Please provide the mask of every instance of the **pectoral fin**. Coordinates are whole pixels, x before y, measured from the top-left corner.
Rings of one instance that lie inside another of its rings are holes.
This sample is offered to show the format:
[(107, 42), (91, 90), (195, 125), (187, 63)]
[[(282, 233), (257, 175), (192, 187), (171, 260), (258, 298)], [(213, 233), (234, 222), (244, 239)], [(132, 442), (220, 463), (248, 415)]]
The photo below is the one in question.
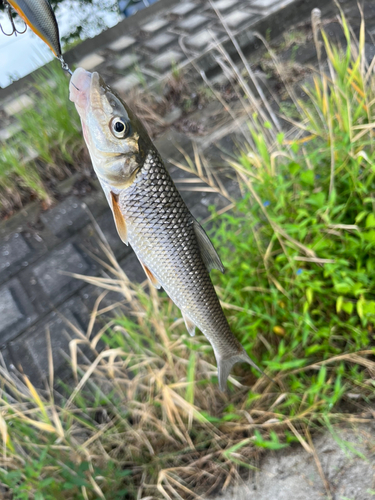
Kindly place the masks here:
[(152, 284), (155, 288), (160, 289), (161, 287), (161, 286), (156, 278), (153, 274), (148, 268), (141, 260), (140, 262), (144, 270), (146, 275), (149, 279)]
[(220, 259), (220, 258), (206, 233), (200, 224), (195, 220), (194, 220), (193, 224), (199, 247), (202, 258), (209, 272), (213, 269), (217, 269), (224, 273), (225, 269)]
[(195, 330), (196, 326), (192, 321), (186, 314), (181, 311), (182, 313), (183, 318), (185, 322), (186, 327), (190, 336), (194, 336), (195, 334)]
[(123, 242), (128, 246), (127, 229), (125, 219), (122, 213), (118, 203), (118, 196), (116, 195), (111, 191), (110, 194), (111, 195), (112, 207), (115, 223), (119, 236)]

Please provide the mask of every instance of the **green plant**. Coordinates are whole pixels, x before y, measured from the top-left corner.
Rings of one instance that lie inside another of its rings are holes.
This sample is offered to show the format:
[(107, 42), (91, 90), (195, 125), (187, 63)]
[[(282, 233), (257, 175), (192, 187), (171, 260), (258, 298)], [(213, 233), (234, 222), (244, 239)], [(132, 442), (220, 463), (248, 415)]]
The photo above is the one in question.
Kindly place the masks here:
[(69, 100), (68, 81), (57, 61), (44, 70), (39, 71), (34, 83), (34, 88), (38, 96), (38, 100), (36, 105), (19, 113), (16, 117), (20, 131), (0, 146), (0, 209), (8, 213), (16, 207), (20, 207), (25, 199), (36, 197), (49, 204), (51, 200), (50, 186), (56, 183), (56, 179), (62, 179), (72, 171), (82, 168), (81, 153), (83, 144), (80, 129), (79, 118), (73, 104)]
[[(57, 405), (49, 392), (38, 394), (25, 376), (22, 385), (8, 373), (0, 379), (6, 389), (0, 401), (0, 431), (3, 448), (0, 479), (18, 495), (23, 484), (28, 483), (27, 498), (81, 498), (143, 498), (195, 498), (200, 494), (208, 495), (233, 482), (237, 474), (255, 467), (255, 459), (262, 450), (279, 449), (297, 441), (315, 457), (311, 431), (324, 424), (335, 435), (333, 423), (353, 421), (353, 407), (349, 405), (352, 395), (365, 406), (374, 401), (374, 367), (375, 284), (372, 278), (375, 260), (375, 224), (373, 196), (375, 185), (373, 126), (374, 120), (375, 80), (364, 58), (364, 28), (362, 24), (358, 53), (353, 49), (344, 17), (341, 22), (349, 40), (346, 55), (333, 48), (323, 34), (332, 74), (318, 73), (313, 88), (306, 89), (309, 100), (293, 102), (300, 119), (290, 120), (293, 127), (287, 135), (277, 128), (275, 118), (263, 119), (260, 113), (251, 114), (247, 147), (230, 160), (241, 184), (243, 199), (234, 201), (206, 160), (194, 148), (194, 160), (185, 155), (186, 164), (180, 165), (230, 201), (226, 214), (213, 214), (215, 229), (212, 233), (228, 271), (226, 275), (212, 274), (231, 327), (243, 344), (276, 383), (245, 366), (236, 365), (226, 396), (217, 389), (217, 370), (211, 348), (202, 335), (190, 338), (177, 308), (155, 289), (131, 284), (109, 249), (101, 242), (105, 277), (75, 276), (105, 289), (97, 300), (88, 330), (71, 342), (71, 363), (76, 385), (65, 387)], [(101, 314), (100, 304), (107, 290), (121, 293), (126, 301), (126, 314), (103, 325), (98, 333), (93, 335), (93, 320)], [(94, 358), (91, 363), (79, 356), (81, 343), (90, 348)], [(360, 456), (351, 444), (335, 437), (341, 446)], [(106, 418), (99, 425), (94, 416), (100, 409)], [(97, 352), (98, 340), (104, 341), (107, 349)], [(33, 463), (45, 449), (41, 465)], [(41, 483), (34, 481), (37, 468)]]

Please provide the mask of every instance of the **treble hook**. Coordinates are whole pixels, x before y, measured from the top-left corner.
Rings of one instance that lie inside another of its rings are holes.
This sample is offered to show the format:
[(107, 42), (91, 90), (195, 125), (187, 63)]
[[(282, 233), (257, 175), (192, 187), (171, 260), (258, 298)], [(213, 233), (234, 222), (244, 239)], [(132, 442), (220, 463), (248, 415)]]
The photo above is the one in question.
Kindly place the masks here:
[(0, 22), (0, 29), (5, 36), (12, 36), (14, 33), (16, 37), (17, 35), (18, 34), (22, 34), (26, 32), (27, 28), (27, 24), (25, 22), (25, 29), (22, 31), (18, 30), (14, 22), (11, 11), (10, 6), (5, 0), (3, 0), (4, 6), (6, 13), (7, 14), (12, 27), (12, 31), (11, 33), (7, 33), (6, 34)]

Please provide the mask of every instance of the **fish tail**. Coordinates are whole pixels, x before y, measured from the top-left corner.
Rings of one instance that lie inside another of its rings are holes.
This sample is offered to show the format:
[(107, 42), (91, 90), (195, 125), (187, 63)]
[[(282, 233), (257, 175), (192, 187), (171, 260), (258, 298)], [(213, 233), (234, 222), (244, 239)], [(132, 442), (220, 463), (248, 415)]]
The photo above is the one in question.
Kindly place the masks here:
[(230, 357), (226, 358), (217, 357), (219, 386), (221, 391), (225, 392), (227, 387), (227, 380), (231, 370), (234, 364), (238, 362), (246, 362), (257, 370), (263, 375), (273, 382), (275, 382), (267, 375), (266, 375), (248, 355), (244, 350), (242, 353), (237, 353)]

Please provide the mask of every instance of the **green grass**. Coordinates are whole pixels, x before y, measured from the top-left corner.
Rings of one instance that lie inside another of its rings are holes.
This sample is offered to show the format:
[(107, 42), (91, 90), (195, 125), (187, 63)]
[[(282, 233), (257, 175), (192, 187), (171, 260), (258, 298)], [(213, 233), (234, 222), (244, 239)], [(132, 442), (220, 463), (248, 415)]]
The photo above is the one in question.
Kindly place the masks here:
[[(331, 73), (317, 72), (306, 101), (296, 101), (289, 133), (279, 132), (255, 113), (251, 118), (249, 145), (231, 163), (238, 175), (244, 195), (228, 212), (214, 218), (216, 226), (212, 234), (228, 272), (223, 276), (216, 272), (213, 277), (232, 329), (255, 360), (275, 380), (275, 384), (246, 365), (237, 365), (229, 382), (228, 396), (218, 391), (217, 372), (212, 349), (202, 335), (190, 338), (179, 312), (166, 296), (131, 284), (107, 248), (106, 278), (76, 276), (105, 289), (121, 292), (132, 308), (106, 325), (100, 322), (102, 294), (95, 305), (93, 316), (103, 328), (93, 337), (91, 321), (86, 332), (76, 332), (81, 338), (71, 343), (71, 363), (77, 386), (64, 388), (64, 398), (46, 391), (38, 394), (25, 377), (17, 382), (8, 375), (2, 375), (0, 431), (3, 452), (0, 461), (0, 481), (11, 488), (16, 499), (81, 498), (194, 498), (201, 493), (205, 496), (235, 482), (238, 474), (254, 469), (258, 455), (265, 450), (278, 450), (298, 441), (307, 450), (314, 451), (311, 433), (323, 425), (333, 434), (335, 422), (352, 422), (374, 401), (375, 243), (374, 188), (374, 129), (375, 79), (363, 58), (364, 25), (357, 50), (340, 53), (325, 40)], [(228, 195), (198, 153), (185, 167), (209, 182), (211, 188)], [(96, 361), (89, 363), (78, 354), (81, 343), (90, 346)], [(99, 338), (108, 346), (100, 355), (96, 350)], [(357, 453), (349, 443), (340, 442), (351, 453)], [(95, 416), (99, 408), (104, 416), (100, 424)], [(343, 18), (343, 27), (349, 40), (349, 31)]]
[[(0, 212), (7, 213), (22, 205), (23, 201), (32, 198), (38, 198), (50, 204), (52, 194), (50, 188), (58, 179), (62, 179), (70, 174), (72, 170), (80, 170), (82, 166), (82, 149), (83, 143), (81, 135), (79, 118), (75, 110), (74, 104), (69, 101), (68, 79), (62, 70), (58, 62), (41, 71), (40, 69), (33, 85), (37, 98), (34, 106), (19, 113), (16, 118), (21, 131), (0, 146)], [(30, 155), (37, 160), (30, 162)]]

